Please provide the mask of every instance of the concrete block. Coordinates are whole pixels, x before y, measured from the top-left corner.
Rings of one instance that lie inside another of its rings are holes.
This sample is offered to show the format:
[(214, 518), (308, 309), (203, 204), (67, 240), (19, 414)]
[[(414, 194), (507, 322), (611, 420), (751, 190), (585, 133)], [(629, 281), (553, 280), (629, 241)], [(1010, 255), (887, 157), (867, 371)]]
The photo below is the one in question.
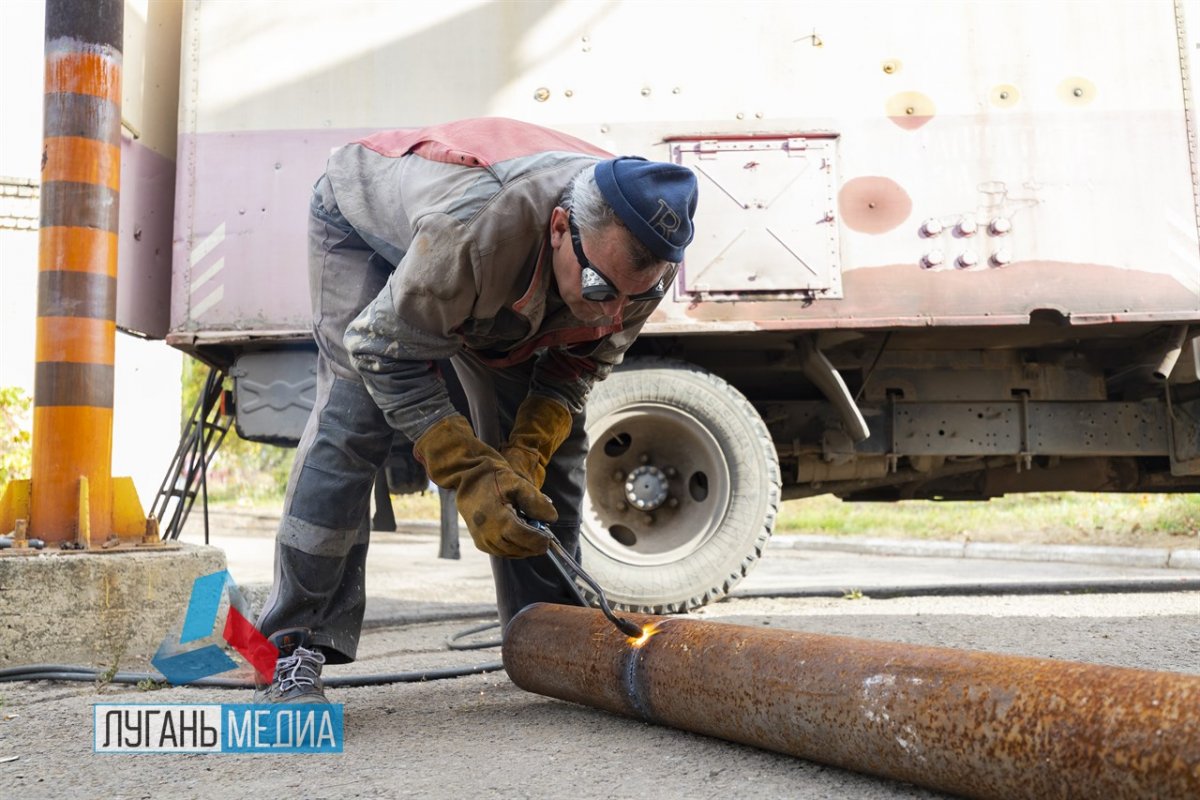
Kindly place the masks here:
[(183, 617), (195, 578), (225, 569), (225, 555), (219, 548), (184, 544), (180, 549), (141, 552), (93, 553), (46, 552), (36, 556), (0, 556), (0, 668), (36, 663), (58, 663), (107, 668), (118, 662), (122, 669), (144, 670), (168, 631)]

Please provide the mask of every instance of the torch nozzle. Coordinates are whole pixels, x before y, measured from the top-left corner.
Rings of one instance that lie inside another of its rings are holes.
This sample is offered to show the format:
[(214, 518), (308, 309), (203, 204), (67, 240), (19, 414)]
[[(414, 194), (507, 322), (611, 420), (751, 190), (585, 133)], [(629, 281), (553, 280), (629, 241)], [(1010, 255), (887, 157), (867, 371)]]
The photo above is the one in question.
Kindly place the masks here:
[(627, 619), (614, 616), (610, 617), (618, 629), (629, 637), (637, 639), (641, 638), (643, 634), (642, 628), (638, 625)]

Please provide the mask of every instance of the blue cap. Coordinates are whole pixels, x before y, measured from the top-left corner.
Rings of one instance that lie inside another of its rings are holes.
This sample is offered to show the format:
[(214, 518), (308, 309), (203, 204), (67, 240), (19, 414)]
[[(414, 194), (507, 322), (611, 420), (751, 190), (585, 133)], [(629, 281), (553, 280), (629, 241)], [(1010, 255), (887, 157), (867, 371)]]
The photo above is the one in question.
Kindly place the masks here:
[(694, 232), (692, 224), (697, 202), (697, 179), (690, 169), (672, 163), (652, 162), (640, 157), (621, 157), (596, 163), (595, 172), (597, 185), (606, 200), (626, 227), (660, 260), (672, 262), (682, 262), (685, 247), (693, 240)]

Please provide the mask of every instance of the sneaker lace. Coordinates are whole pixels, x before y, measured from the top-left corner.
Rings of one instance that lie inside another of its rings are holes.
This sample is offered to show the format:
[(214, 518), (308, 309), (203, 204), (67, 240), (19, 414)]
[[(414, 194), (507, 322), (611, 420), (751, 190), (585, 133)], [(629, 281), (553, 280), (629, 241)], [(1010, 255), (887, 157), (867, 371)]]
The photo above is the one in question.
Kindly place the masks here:
[(315, 686), (320, 676), (320, 669), (326, 660), (325, 655), (319, 651), (315, 651), (297, 646), (291, 655), (280, 657), (276, 665), (276, 676), (280, 692), (287, 692), (295, 689)]

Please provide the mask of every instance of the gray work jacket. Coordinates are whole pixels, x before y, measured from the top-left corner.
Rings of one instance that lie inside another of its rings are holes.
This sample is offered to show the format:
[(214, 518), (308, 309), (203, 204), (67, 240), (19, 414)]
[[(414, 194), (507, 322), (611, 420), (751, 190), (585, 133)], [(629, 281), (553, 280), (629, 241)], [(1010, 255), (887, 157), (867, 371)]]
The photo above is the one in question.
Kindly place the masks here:
[(607, 376), (623, 357), (659, 301), (628, 304), (608, 325), (588, 326), (574, 316), (560, 298), (552, 275), (549, 218), (574, 176), (608, 154), (584, 142), (538, 126), (495, 118), (470, 120), (417, 130), (378, 133), (336, 151), (329, 160), (326, 176), (334, 197), (314, 200), (331, 221), (351, 229), (395, 267), (387, 285), (347, 328), (345, 342), (354, 365), (391, 425), (414, 440), (454, 410), (433, 362), (467, 349), (486, 363), (500, 367), (533, 360), (531, 391), (558, 399), (579, 414), (594, 382)]

